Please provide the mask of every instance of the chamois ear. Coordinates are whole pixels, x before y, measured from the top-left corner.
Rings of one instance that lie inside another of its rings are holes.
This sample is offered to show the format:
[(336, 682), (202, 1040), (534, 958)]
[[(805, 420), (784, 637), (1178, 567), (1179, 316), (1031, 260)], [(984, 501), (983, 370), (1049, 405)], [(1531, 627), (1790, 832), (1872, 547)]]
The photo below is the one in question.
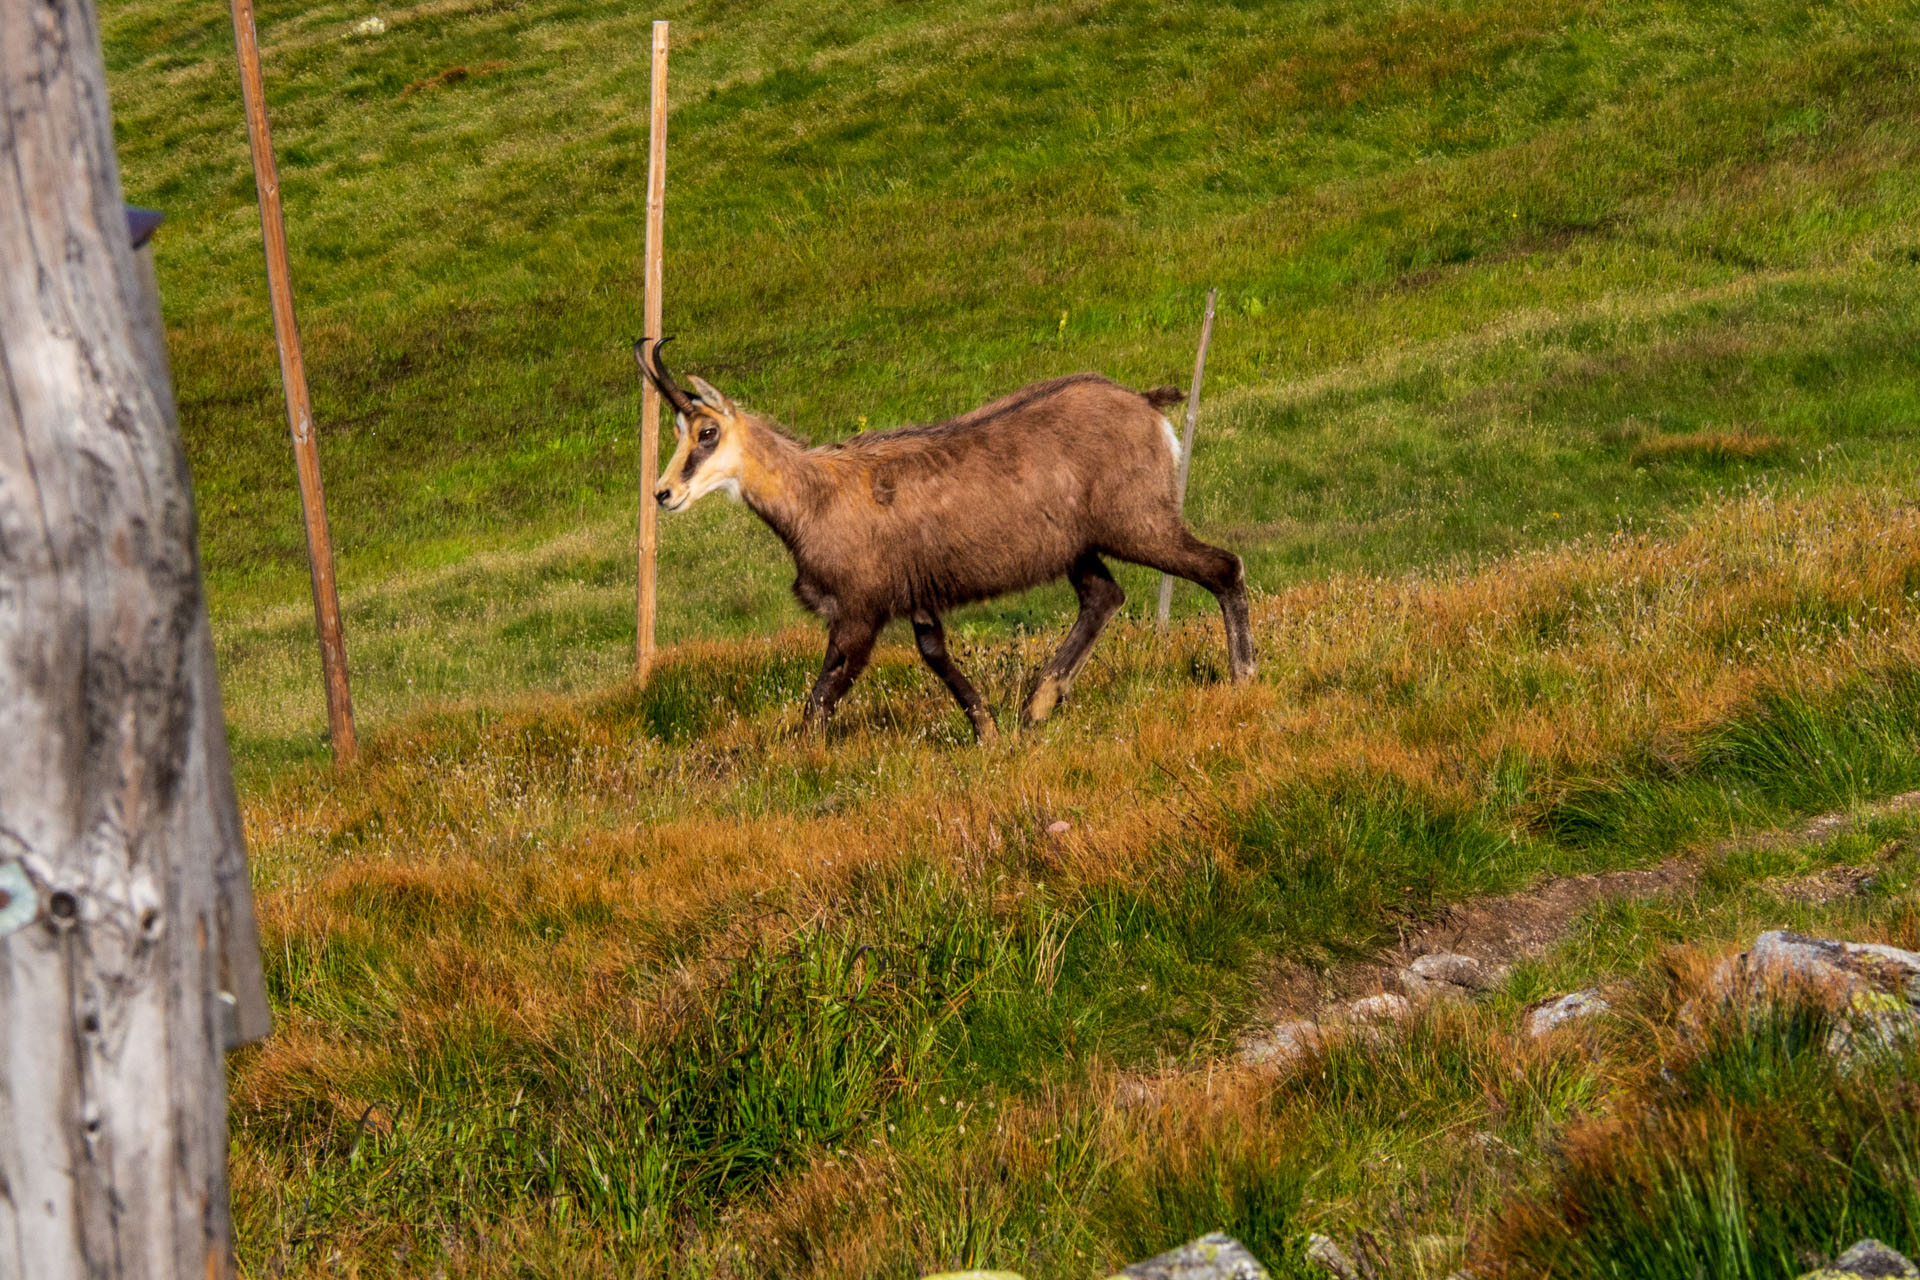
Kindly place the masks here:
[(737, 406), (727, 397), (697, 375), (689, 378), (701, 403), (711, 411), (724, 416), (736, 416), (738, 412)]

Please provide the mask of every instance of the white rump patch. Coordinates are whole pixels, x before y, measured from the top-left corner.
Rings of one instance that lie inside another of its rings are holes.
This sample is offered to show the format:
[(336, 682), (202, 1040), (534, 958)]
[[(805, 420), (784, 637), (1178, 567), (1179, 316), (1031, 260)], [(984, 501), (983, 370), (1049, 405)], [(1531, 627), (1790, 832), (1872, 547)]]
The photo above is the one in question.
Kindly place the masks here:
[(1171, 454), (1176, 467), (1181, 459), (1181, 448), (1179, 439), (1169, 420), (1164, 415), (1161, 419), (1162, 428)]

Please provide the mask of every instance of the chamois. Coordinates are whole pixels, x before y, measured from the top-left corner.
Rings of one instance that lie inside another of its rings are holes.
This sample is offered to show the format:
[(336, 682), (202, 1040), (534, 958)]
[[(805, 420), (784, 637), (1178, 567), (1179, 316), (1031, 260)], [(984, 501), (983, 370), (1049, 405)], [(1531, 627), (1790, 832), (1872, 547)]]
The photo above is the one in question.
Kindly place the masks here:
[(1179, 443), (1162, 411), (1181, 397), (1171, 386), (1138, 393), (1090, 372), (1037, 383), (946, 422), (867, 434), (809, 449), (767, 419), (748, 413), (697, 376), (692, 396), (677, 385), (660, 358), (664, 340), (634, 346), (641, 369), (675, 411), (676, 447), (653, 492), (664, 511), (680, 511), (716, 489), (743, 501), (780, 536), (796, 563), (795, 597), (830, 629), (825, 660), (805, 706), (806, 727), (824, 728), (891, 618), (909, 618), (920, 655), (967, 713), (979, 741), (995, 738), (995, 724), (980, 695), (948, 653), (940, 615), (954, 607), (1067, 577), (1078, 595), (1079, 615), (1062, 646), (1045, 665), (1023, 712), (1024, 723), (1037, 723), (1067, 696), (1098, 635), (1125, 598), (1101, 557), (1109, 556), (1182, 576), (1212, 591), (1223, 610), (1231, 677), (1243, 681), (1255, 673), (1244, 572), (1239, 556), (1196, 539), (1182, 523), (1175, 490)]

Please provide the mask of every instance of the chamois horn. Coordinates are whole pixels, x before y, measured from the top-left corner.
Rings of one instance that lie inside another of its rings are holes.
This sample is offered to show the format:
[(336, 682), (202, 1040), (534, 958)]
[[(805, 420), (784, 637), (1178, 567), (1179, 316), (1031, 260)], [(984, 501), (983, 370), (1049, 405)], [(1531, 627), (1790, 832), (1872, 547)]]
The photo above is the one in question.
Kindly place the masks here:
[(660, 392), (678, 413), (691, 417), (695, 411), (695, 400), (676, 384), (661, 359), (660, 350), (673, 337), (669, 336), (653, 341), (650, 353), (645, 339), (637, 341), (634, 346), (635, 358), (643, 374)]

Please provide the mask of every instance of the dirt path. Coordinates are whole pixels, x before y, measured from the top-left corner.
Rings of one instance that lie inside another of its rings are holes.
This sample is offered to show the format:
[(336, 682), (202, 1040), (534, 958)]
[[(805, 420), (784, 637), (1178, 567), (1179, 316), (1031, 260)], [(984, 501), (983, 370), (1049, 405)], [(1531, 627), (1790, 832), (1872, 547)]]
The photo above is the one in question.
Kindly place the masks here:
[[(1468, 955), (1490, 970), (1542, 954), (1565, 935), (1575, 918), (1599, 901), (1645, 899), (1692, 889), (1706, 860), (1737, 848), (1777, 848), (1828, 843), (1854, 829), (1860, 821), (1920, 809), (1920, 791), (1910, 791), (1853, 811), (1822, 814), (1793, 826), (1728, 837), (1704, 852), (1675, 858), (1648, 867), (1590, 875), (1554, 877), (1523, 892), (1456, 903), (1438, 918), (1377, 957), (1341, 965), (1325, 972), (1283, 971), (1274, 975), (1265, 1009), (1269, 1021), (1338, 1018), (1343, 1007), (1358, 998), (1401, 991), (1400, 972), (1419, 957), (1435, 953)], [(1853, 892), (1865, 873), (1856, 868), (1831, 868), (1774, 888), (1791, 895), (1825, 900)]]

